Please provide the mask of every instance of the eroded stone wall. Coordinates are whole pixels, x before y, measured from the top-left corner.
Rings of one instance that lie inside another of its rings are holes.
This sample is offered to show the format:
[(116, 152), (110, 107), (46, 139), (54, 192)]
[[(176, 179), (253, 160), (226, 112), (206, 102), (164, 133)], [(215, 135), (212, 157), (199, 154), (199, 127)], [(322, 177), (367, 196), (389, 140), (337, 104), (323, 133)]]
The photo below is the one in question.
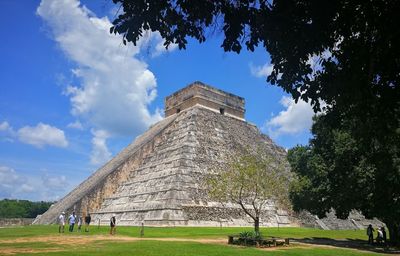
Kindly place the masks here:
[(68, 194), (54, 205), (34, 222), (37, 224), (46, 224), (55, 223), (59, 214), (64, 210), (68, 216), (74, 209), (78, 214), (83, 215), (88, 211), (93, 212), (99, 209), (106, 198), (113, 195), (123, 181), (127, 179), (135, 165), (141, 164), (147, 152), (151, 151), (153, 138), (155, 137), (172, 122), (173, 122), (176, 116), (172, 116), (161, 121), (153, 126), (142, 135), (135, 139), (135, 141), (102, 167), (94, 173)]
[[(121, 183), (114, 195), (105, 199), (100, 209), (96, 212), (94, 217), (101, 220), (101, 223), (106, 224), (113, 213), (117, 214), (117, 220), (123, 225), (139, 225), (143, 222), (147, 225), (198, 225), (217, 226), (223, 221), (225, 225), (247, 226), (252, 220), (245, 216), (237, 206), (223, 207), (217, 203), (210, 201), (205, 190), (204, 181), (205, 177), (213, 166), (217, 163), (225, 160), (227, 156), (234, 154), (245, 147), (262, 147), (281, 161), (285, 161), (285, 152), (282, 148), (275, 146), (269, 138), (261, 134), (256, 127), (243, 121), (211, 111), (199, 106), (184, 110), (176, 115), (176, 120), (154, 138), (152, 143), (153, 147), (143, 159), (142, 163), (136, 168), (132, 168), (128, 180)], [(272, 203), (262, 217), (263, 224), (269, 226), (290, 224), (286, 211), (279, 211)]]
[(376, 218), (370, 219), (365, 218), (360, 212), (353, 210), (349, 215), (347, 219), (338, 219), (335, 214), (335, 210), (332, 210), (325, 215), (327, 216), (323, 218), (319, 218), (306, 211), (302, 211), (296, 214), (296, 217), (301, 226), (323, 229), (328, 230), (352, 230), (360, 229), (362, 230), (367, 228), (370, 223), (374, 227), (381, 227), (386, 225), (377, 219)]
[[(147, 225), (188, 225), (219, 226), (222, 222), (227, 226), (247, 226), (253, 222), (248, 216), (244, 215), (241, 209), (233, 205), (222, 207), (208, 198), (204, 184), (205, 177), (215, 165), (226, 160), (228, 155), (233, 155), (246, 147), (261, 148), (280, 161), (285, 162), (285, 152), (282, 148), (278, 147), (267, 137), (261, 134), (256, 127), (242, 120), (217, 113), (201, 106), (197, 105), (171, 116), (156, 124), (112, 160), (90, 177), (54, 206), (39, 219), (38, 223), (54, 223), (60, 212), (66, 210), (68, 215), (73, 209), (82, 216), (90, 211), (94, 223), (107, 224), (112, 214), (116, 214), (119, 225), (139, 225), (143, 222)], [(291, 223), (286, 210), (279, 210), (271, 203), (261, 217), (261, 224), (265, 226), (290, 225)], [(289, 175), (288, 169), (285, 175)]]
[(0, 227), (15, 226), (24, 226), (32, 224), (32, 222), (35, 220), (32, 218), (0, 218)]

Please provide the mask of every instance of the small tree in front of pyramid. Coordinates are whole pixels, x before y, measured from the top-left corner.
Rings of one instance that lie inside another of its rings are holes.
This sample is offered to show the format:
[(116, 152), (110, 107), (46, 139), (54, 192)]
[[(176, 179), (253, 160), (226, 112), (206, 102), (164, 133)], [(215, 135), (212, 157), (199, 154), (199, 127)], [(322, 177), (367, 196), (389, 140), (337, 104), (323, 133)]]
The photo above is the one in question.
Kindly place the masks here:
[(219, 164), (211, 170), (211, 173), (207, 180), (208, 189), (208, 193), (210, 197), (224, 204), (229, 202), (238, 204), (241, 208), (250, 218), (254, 220), (254, 231), (259, 235), (259, 228), (261, 215), (268, 203), (273, 202), (277, 207), (287, 209), (289, 208), (289, 203), (288, 190), (291, 179), (288, 174), (283, 163), (261, 151), (253, 152), (245, 149), (244, 153), (233, 156), (229, 160), (224, 163)]

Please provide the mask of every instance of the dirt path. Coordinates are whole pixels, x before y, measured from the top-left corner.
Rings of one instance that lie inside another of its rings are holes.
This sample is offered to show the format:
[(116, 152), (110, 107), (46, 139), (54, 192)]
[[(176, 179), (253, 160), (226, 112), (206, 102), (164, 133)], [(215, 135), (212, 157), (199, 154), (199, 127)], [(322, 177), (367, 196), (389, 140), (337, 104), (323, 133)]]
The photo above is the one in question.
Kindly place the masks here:
[(378, 245), (374, 244), (374, 245), (367, 244), (367, 242), (362, 240), (342, 239), (315, 238), (314, 239), (306, 238), (304, 239), (293, 239), (292, 241), (296, 243), (305, 244), (310, 245), (315, 247), (338, 248), (348, 249), (360, 251), (372, 252), (395, 255), (400, 255), (400, 248), (396, 247), (382, 245)]
[(123, 236), (96, 235), (90, 236), (69, 236), (58, 235), (54, 236), (43, 236), (24, 238), (20, 238), (9, 240), (0, 240), (0, 244), (11, 243), (23, 243), (42, 242), (46, 242), (54, 244), (72, 244), (70, 243), (79, 244), (85, 244), (89, 242), (98, 241), (145, 241), (149, 240), (150, 241), (154, 240), (159, 241), (169, 241), (188, 242), (192, 242), (220, 244), (227, 244), (227, 240), (222, 238), (212, 239), (201, 239), (179, 238), (139, 238)]
[(9, 248), (5, 247), (1, 248), (0, 255), (13, 255), (19, 253), (31, 253), (50, 252), (54, 252), (63, 251), (63, 248), (43, 248), (39, 249), (29, 248), (18, 248), (18, 244), (25, 243), (33, 243), (37, 242), (44, 243), (48, 243), (52, 245), (68, 245), (72, 244), (77, 245), (84, 245), (89, 244), (96, 241), (127, 241), (125, 242), (134, 241), (163, 241), (186, 242), (196, 242), (208, 244), (221, 244), (226, 245), (227, 243), (226, 239), (218, 238), (220, 239), (197, 239), (175, 238), (139, 238), (123, 236), (96, 235), (94, 236), (71, 236), (56, 235), (52, 236), (43, 236), (23, 238), (10, 239), (4, 240), (0, 240), (0, 244), (12, 244)]

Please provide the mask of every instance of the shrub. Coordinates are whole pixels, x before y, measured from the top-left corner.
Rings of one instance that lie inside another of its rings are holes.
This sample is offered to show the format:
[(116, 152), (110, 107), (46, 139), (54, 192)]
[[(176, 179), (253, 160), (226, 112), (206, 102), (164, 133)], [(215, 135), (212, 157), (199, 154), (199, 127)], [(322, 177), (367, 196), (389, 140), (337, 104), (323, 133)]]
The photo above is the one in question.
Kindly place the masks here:
[(258, 242), (256, 241), (262, 240), (262, 237), (260, 233), (257, 233), (253, 231), (246, 231), (239, 233), (239, 239), (237, 240), (237, 244), (242, 245), (254, 245)]

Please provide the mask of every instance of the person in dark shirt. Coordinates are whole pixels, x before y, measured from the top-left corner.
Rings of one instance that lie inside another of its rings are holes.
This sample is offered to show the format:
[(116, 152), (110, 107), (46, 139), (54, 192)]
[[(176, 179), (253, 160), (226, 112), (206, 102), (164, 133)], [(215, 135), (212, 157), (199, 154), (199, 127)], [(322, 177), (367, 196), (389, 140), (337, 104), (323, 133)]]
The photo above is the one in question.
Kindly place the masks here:
[(85, 232), (89, 232), (89, 226), (91, 221), (91, 217), (89, 213), (86, 217), (85, 215)]
[(371, 224), (370, 223), (367, 229), (368, 240), (368, 244), (373, 244), (373, 234), (374, 230)]
[(386, 231), (384, 226), (381, 227), (382, 235), (382, 240), (385, 245), (387, 242), (387, 236)]
[(113, 214), (110, 220), (110, 235), (114, 235), (116, 231), (116, 220), (115, 216), (117, 215)]

